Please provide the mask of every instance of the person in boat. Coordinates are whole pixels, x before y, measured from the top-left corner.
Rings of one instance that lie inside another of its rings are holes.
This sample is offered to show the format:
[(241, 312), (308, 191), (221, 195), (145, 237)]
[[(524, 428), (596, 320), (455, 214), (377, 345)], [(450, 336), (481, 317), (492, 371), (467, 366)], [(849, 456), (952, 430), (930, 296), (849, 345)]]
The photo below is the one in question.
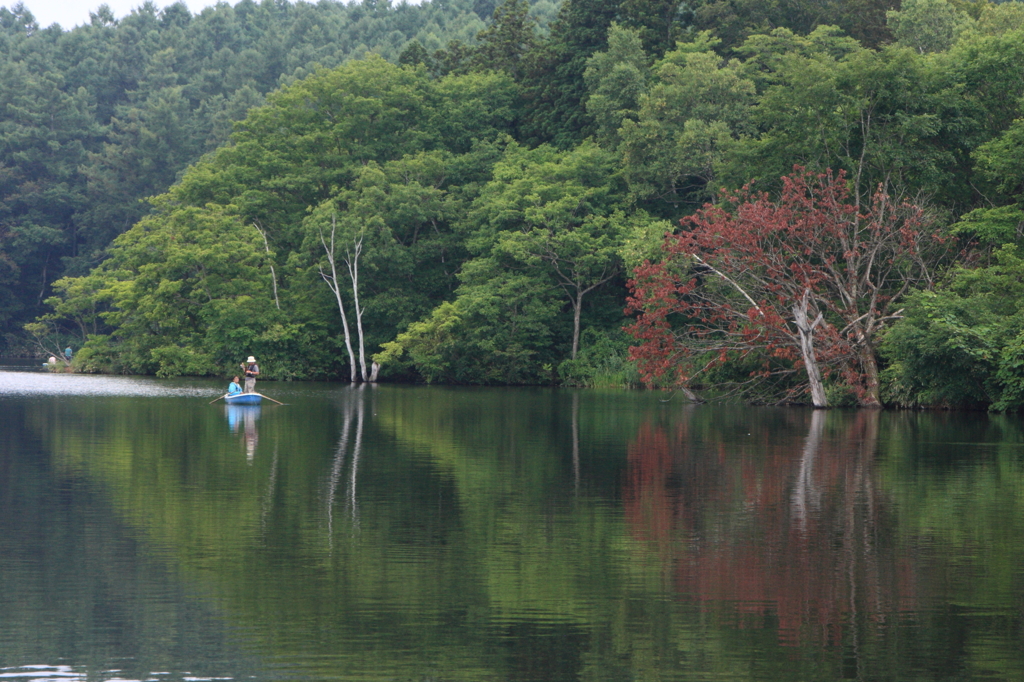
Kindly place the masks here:
[(238, 395), (242, 393), (242, 388), (238, 385), (239, 377), (235, 375), (232, 380), (229, 384), (227, 391), (227, 395), (230, 396)]
[(260, 372), (259, 368), (254, 356), (249, 356), (246, 362), (242, 366), (244, 371), (245, 381), (244, 393), (255, 393), (255, 388), (256, 378)]

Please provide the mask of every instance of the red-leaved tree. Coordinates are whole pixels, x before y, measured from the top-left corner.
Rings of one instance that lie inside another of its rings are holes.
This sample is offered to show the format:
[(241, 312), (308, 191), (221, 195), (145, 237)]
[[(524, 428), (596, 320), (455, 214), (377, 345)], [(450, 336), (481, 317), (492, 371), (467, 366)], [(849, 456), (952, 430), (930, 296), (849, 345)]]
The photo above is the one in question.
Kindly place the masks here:
[(812, 174), (798, 168), (784, 179), (779, 200), (745, 189), (723, 194), (722, 200), (681, 221), (683, 231), (665, 236), (663, 261), (635, 269), (627, 311), (638, 315), (628, 331), (639, 341), (630, 351), (646, 382), (667, 381), (683, 387), (701, 384), (709, 371), (731, 362), (747, 373), (737, 386), (748, 388), (781, 376), (802, 373), (802, 380), (783, 382), (787, 389), (774, 397), (779, 401), (798, 400), (809, 390), (815, 406), (827, 407), (823, 378), (834, 374), (855, 391), (862, 406), (879, 406), (879, 373), (875, 348), (879, 332), (901, 315), (896, 303), (912, 287), (931, 285), (932, 267), (941, 255), (943, 241), (920, 207), (892, 199), (879, 190), (866, 211), (860, 213), (849, 200), (843, 174)]

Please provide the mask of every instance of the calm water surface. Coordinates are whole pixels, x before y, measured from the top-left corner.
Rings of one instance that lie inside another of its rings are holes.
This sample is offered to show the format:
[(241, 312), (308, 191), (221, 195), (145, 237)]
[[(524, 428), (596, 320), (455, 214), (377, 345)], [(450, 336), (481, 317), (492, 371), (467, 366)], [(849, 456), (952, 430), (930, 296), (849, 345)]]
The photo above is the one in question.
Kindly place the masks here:
[(207, 404), (223, 391), (220, 383), (0, 371), (0, 678), (20, 680), (982, 680), (1024, 680), (1024, 420), (977, 414), (841, 412), (686, 405), (664, 394), (533, 389), (483, 389), (260, 382), (261, 391), (288, 404), (249, 408)]

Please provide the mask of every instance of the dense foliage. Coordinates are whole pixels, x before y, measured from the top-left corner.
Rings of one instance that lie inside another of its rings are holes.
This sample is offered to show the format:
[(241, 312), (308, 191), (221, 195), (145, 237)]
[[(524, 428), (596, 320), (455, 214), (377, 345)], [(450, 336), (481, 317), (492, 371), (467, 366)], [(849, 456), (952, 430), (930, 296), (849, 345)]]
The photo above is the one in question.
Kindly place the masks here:
[[(50, 312), (30, 328), (40, 339), (78, 337), (80, 369), (171, 374), (218, 374), (255, 352), (271, 377), (367, 377), (375, 360), (383, 377), (469, 383), (624, 382), (638, 376), (626, 356), (626, 286), (636, 267), (665, 259), (665, 232), (690, 231), (699, 223), (679, 221), (737, 188), (775, 198), (795, 166), (843, 179), (842, 193), (856, 224), (887, 224), (877, 200), (913, 211), (915, 223), (944, 234), (960, 256), (952, 270), (938, 255), (912, 249), (887, 253), (892, 281), (864, 283), (884, 291), (885, 311), (844, 301), (842, 290), (823, 292), (808, 312), (822, 311), (824, 328), (859, 333), (864, 319), (886, 320), (856, 348), (858, 372), (825, 368), (827, 390), (837, 397), (870, 383), (869, 393), (902, 404), (1018, 405), (1013, 347), (1019, 330), (1005, 319), (1024, 200), (1022, 98), (1024, 94), (1024, 5), (907, 0), (898, 9), (838, 4), (640, 3), (623, 0), (566, 0), (546, 29), (550, 6), (510, 0), (500, 7), (440, 2), (416, 8), (375, 3), (296, 5), (266, 1), (219, 7), (192, 18), (180, 8), (145, 8), (117, 23), (98, 12), (93, 25), (68, 32), (34, 27), (23, 12), (2, 10), (5, 46), (0, 191), (0, 302), (11, 333), (52, 293)], [(968, 376), (979, 377), (971, 391), (951, 389), (930, 344), (946, 333)], [(967, 336), (934, 326), (932, 310), (992, 314), (998, 325), (962, 317)], [(763, 368), (767, 344), (722, 367), (735, 380)], [(782, 394), (802, 399), (799, 358)], [(832, 256), (821, 250), (804, 255), (814, 268)], [(913, 260), (927, 275), (898, 280)], [(58, 65), (49, 70), (28, 66), (45, 58)], [(167, 190), (146, 207), (137, 198)]]
[[(110, 242), (149, 212), (145, 198), (165, 192), (186, 167), (227, 141), (234, 122), (239, 121), (271, 91), (304, 78), (319, 68), (331, 68), (374, 52), (394, 62), (411, 40), (435, 52), (453, 41), (471, 41), (483, 29), (494, 5), (470, 0), (397, 5), (369, 0), (357, 4), (242, 0), (236, 4), (219, 3), (194, 17), (182, 2), (160, 10), (148, 2), (120, 20), (104, 5), (91, 15), (91, 23), (65, 31), (58, 25), (42, 28), (21, 4), (0, 8), (0, 271), (0, 322), (8, 335), (42, 312), (51, 283), (65, 274), (82, 276), (104, 259)], [(540, 0), (529, 11), (543, 24), (557, 11), (551, 2)]]

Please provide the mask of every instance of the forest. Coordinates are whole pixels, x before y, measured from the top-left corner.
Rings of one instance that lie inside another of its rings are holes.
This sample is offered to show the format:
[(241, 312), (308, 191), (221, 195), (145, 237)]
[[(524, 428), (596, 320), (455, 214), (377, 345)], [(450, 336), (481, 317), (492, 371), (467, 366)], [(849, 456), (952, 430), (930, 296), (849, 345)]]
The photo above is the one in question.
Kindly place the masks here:
[(1024, 2), (907, 0), (901, 3), (587, 0), (481, 2), (436, 0), (419, 4), (245, 1), (190, 14), (182, 3), (162, 10), (146, 4), (119, 21), (102, 6), (82, 28), (40, 27), (20, 5), (0, 10), (0, 316), (6, 352), (74, 345), (76, 371), (224, 377), (245, 355), (256, 355), (266, 378), (661, 387), (677, 389), (694, 399), (735, 396), (758, 403), (1016, 409), (1024, 403), (1024, 236)]

